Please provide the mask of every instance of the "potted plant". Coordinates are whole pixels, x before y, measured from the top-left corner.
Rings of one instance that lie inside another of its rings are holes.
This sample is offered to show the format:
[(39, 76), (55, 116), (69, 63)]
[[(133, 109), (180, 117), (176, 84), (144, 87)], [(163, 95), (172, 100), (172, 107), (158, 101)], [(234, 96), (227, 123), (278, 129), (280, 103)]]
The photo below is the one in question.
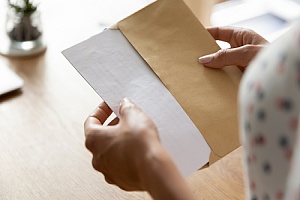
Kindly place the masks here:
[(7, 24), (7, 33), (10, 39), (14, 41), (22, 42), (29, 41), (34, 41), (39, 39), (42, 34), (40, 18), (39, 13), (37, 9), (38, 5), (31, 1), (33, 0), (8, 0), (8, 4), (10, 8), (8, 13)]

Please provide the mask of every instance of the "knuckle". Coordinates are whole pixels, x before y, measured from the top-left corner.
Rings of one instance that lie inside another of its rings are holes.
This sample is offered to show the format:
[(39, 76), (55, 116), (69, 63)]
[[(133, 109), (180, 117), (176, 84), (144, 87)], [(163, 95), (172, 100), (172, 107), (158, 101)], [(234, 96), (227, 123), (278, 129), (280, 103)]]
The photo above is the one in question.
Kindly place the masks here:
[(257, 34), (253, 29), (247, 28), (246, 30), (250, 35), (254, 35)]
[(94, 129), (95, 129), (93, 125), (87, 124), (87, 122), (85, 122), (84, 126), (84, 130), (85, 134), (88, 134), (94, 131)]
[(217, 52), (217, 56), (221, 57), (225, 55), (226, 55), (226, 53), (227, 49), (222, 49)]
[(99, 169), (97, 160), (96, 160), (94, 156), (92, 160), (92, 165), (95, 170), (98, 170)]
[(255, 53), (254, 54), (255, 48), (254, 50), (253, 45), (250, 45), (249, 44), (245, 45), (242, 49), (242, 55), (246, 55), (245, 56), (241, 56), (240, 60), (240, 64), (242, 67), (246, 67), (250, 62), (253, 55), (254, 57)]
[(97, 158), (96, 160), (96, 157), (93, 157), (92, 161), (92, 165), (94, 169), (101, 172), (101, 169)]
[(111, 177), (106, 174), (104, 174), (105, 181), (110, 184), (115, 184), (115, 182)]
[(88, 132), (86, 135), (85, 143), (85, 147), (90, 150), (92, 150), (94, 146), (94, 140), (95, 142), (94, 137), (93, 130), (92, 132)]
[(88, 119), (85, 120), (83, 126), (84, 124), (83, 128), (84, 126), (84, 131), (86, 132), (89, 126), (88, 121)]
[(216, 57), (220, 59), (222, 61), (220, 62), (227, 63), (228, 59), (228, 49), (222, 49), (218, 51), (216, 55)]

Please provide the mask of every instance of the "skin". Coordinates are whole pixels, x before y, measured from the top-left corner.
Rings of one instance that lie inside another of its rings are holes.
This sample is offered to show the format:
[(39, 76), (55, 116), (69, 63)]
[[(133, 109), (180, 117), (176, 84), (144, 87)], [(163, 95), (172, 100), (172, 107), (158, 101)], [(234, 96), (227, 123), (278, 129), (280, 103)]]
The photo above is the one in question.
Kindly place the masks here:
[(120, 119), (113, 120), (108, 126), (102, 126), (112, 112), (105, 102), (102, 102), (90, 116), (86, 120), (84, 126), (86, 141), (86, 147), (90, 150), (93, 155), (92, 164), (95, 169), (103, 174), (107, 182), (119, 186), (122, 190), (133, 191), (148, 191), (154, 199), (168, 199), (181, 200), (194, 198), (183, 178), (172, 160), (160, 143), (156, 127), (151, 119), (136, 105), (127, 99), (123, 99), (120, 105), (119, 114), (120, 112)]
[(231, 48), (226, 49), (222, 49), (215, 53), (208, 55), (200, 57), (199, 60), (200, 63), (207, 67), (214, 68), (222, 68), (226, 66), (233, 65), (239, 67), (242, 71), (248, 66), (251, 61), (261, 49), (265, 47), (269, 42), (261, 36), (255, 32), (249, 29), (238, 28), (228, 27), (211, 27), (206, 29), (212, 36), (215, 40), (219, 40), (230, 43)]
[[(156, 126), (150, 118), (136, 105), (128, 99), (123, 99), (120, 104), (119, 112), (120, 114), (120, 119), (115, 119), (106, 126), (103, 125), (113, 111), (103, 101), (89, 117), (85, 120), (84, 129), (86, 139), (85, 146), (93, 154), (92, 164), (94, 169), (102, 173), (108, 183), (116, 185), (122, 189), (128, 191), (147, 191), (154, 199), (159, 200), (171, 199), (176, 200), (190, 200), (194, 199), (192, 193), (170, 157), (160, 143)], [(199, 62), (204, 64), (206, 67), (217, 68), (221, 68), (230, 65), (235, 65), (243, 69), (246, 67), (255, 56), (268, 42), (258, 34), (248, 29), (235, 29), (228, 27), (213, 27), (207, 29), (212, 36), (217, 40), (222, 40), (227, 42), (231, 45), (230, 49), (221, 50), (213, 54), (199, 58)]]

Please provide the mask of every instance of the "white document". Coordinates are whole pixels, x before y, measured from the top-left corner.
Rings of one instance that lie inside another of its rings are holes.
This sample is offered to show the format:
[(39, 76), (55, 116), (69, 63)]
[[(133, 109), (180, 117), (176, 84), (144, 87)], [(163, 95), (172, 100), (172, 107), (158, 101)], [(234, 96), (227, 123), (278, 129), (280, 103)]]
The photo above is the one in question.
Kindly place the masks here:
[(199, 131), (181, 107), (152, 70), (139, 54), (135, 50), (119, 30), (112, 30), (108, 29), (101, 33), (92, 37), (91, 38), (63, 51), (64, 55), (83, 77), (112, 109), (117, 116), (119, 103), (122, 98), (127, 97), (134, 102), (152, 118), (158, 129), (160, 138), (162, 144), (175, 162), (182, 174), (186, 177), (197, 170), (209, 161), (210, 148)]

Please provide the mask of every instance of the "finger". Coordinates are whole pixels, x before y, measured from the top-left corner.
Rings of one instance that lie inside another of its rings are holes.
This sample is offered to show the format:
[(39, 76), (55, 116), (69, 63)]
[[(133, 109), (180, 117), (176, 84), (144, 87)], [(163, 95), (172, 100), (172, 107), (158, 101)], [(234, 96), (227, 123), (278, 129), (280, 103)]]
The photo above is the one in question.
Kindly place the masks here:
[(133, 187), (127, 185), (121, 184), (117, 184), (118, 187), (123, 190), (126, 191), (130, 192), (131, 191), (140, 191), (143, 189), (139, 188)]
[(112, 111), (109, 107), (105, 102), (102, 102), (94, 111), (94, 112), (89, 115), (84, 124), (84, 126), (85, 130), (89, 128), (94, 126), (95, 125), (102, 125), (107, 119), (110, 115), (111, 115)]
[(221, 27), (208, 27), (207, 30), (215, 40), (229, 41), (231, 37), (233, 30), (233, 28)]
[(121, 117), (122, 116), (127, 112), (128, 112), (133, 109), (139, 109), (136, 105), (136, 104), (131, 101), (131, 100), (127, 98), (123, 98), (120, 103), (119, 109), (119, 113)]
[(98, 154), (96, 155), (94, 155), (92, 159), (92, 165), (94, 169), (104, 174), (106, 173), (106, 171), (103, 160), (103, 157)]
[(119, 118), (117, 117), (115, 118), (107, 125), (111, 126), (115, 125), (119, 123)]
[(86, 137), (85, 141), (85, 145), (88, 150), (94, 154), (97, 154), (102, 155), (110, 146), (111, 145), (114, 138), (118, 132), (118, 127), (114, 126), (96, 126), (98, 127), (93, 126), (91, 127), (86, 128), (85, 133)]
[(112, 111), (108, 105), (107, 106), (106, 102), (101, 102), (99, 106), (96, 109), (91, 115), (93, 117), (99, 120), (99, 121), (102, 125), (112, 113)]
[(241, 72), (244, 72), (246, 68), (245, 67), (237, 66)]
[(122, 127), (126, 127), (130, 129), (130, 132), (141, 133), (142, 133), (144, 136), (146, 132), (152, 135), (154, 134), (156, 139), (160, 140), (159, 139), (157, 132), (157, 128), (151, 118), (138, 106), (133, 102), (126, 98), (121, 101), (119, 109), (120, 115), (120, 126)]
[[(87, 149), (94, 153), (100, 154), (106, 150), (111, 143), (111, 141), (117, 131), (116, 127), (112, 126), (102, 126), (102, 125), (108, 118), (112, 113), (112, 111), (105, 102), (102, 102), (94, 112), (89, 116), (85, 122), (84, 127), (85, 137), (86, 135), (85, 145)], [(114, 119), (111, 123), (111, 125), (117, 123), (117, 120)]]
[(115, 183), (109, 176), (105, 175), (104, 176), (107, 183), (117, 185)]
[(257, 45), (246, 45), (241, 47), (228, 49), (223, 49), (213, 54), (207, 55), (199, 58), (199, 62), (207, 67), (216, 68), (221, 68), (226, 66), (235, 65), (241, 67), (247, 67), (251, 61), (256, 55), (260, 50), (260, 49), (264, 47)]
[(125, 123), (128, 126), (134, 127), (132, 131), (139, 131), (139, 127), (140, 128), (151, 125), (152, 124), (152, 120), (142, 111), (140, 107), (139, 107), (133, 102), (127, 98), (125, 98), (121, 101), (119, 109), (120, 118), (120, 122), (124, 122), (121, 124)]
[(106, 174), (104, 176), (106, 182), (110, 184), (115, 185), (121, 189), (125, 191), (138, 191), (140, 190), (134, 187), (130, 187), (129, 185), (120, 183), (119, 182), (115, 182), (111, 177)]
[(212, 36), (215, 40), (219, 40), (224, 41), (229, 43), (232, 48), (239, 47), (248, 44), (258, 44), (263, 43), (264, 38), (263, 38), (257, 34), (257, 33), (250, 29), (234, 27), (228, 27), (230, 26), (226, 27), (211, 27), (207, 28), (208, 31)]

